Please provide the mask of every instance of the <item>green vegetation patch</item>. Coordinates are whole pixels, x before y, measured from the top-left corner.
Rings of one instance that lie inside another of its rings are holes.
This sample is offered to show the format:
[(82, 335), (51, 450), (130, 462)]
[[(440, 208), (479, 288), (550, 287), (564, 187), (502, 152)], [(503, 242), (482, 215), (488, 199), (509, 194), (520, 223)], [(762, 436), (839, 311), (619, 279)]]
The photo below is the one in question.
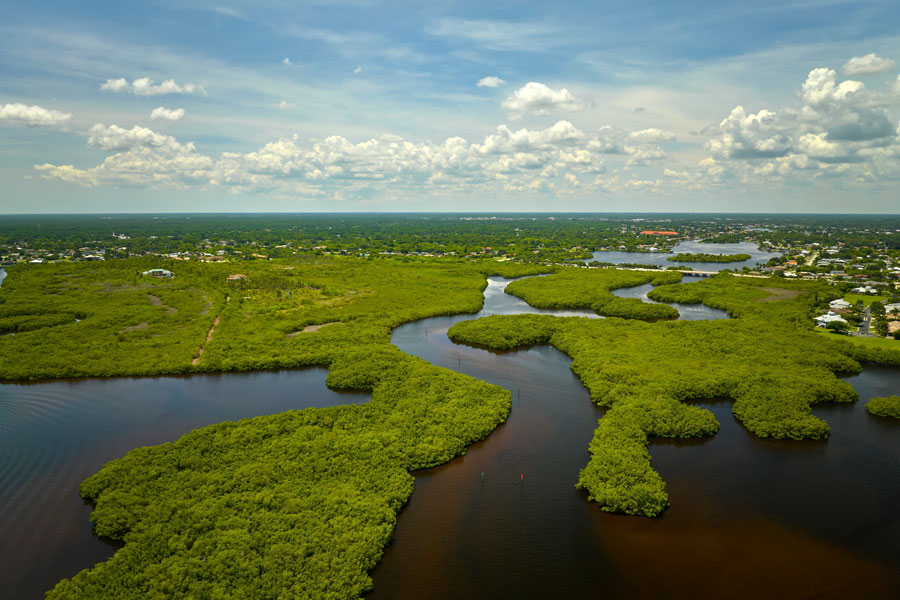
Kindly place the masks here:
[(745, 253), (729, 254), (691, 253), (690, 253), (680, 253), (667, 258), (667, 261), (674, 262), (694, 262), (717, 263), (723, 263), (742, 262), (748, 260), (753, 256)]
[[(329, 364), (342, 348), (388, 342), (391, 328), (408, 321), (443, 314), (478, 312), (483, 302), (484, 270), (508, 275), (548, 271), (547, 267), (480, 261), (447, 263), (317, 257), (219, 264), (161, 260), (150, 257), (111, 261), (14, 266), (0, 289), (0, 331), (17, 335), (0, 337), (0, 378), (8, 380), (97, 376), (124, 376), (278, 368)], [(341, 322), (310, 335), (287, 337), (307, 326)], [(175, 274), (172, 279), (140, 275), (154, 266), (168, 269)], [(231, 274), (242, 274), (245, 279), (226, 281)]]
[(879, 350), (892, 351), (900, 351), (900, 342), (894, 339), (875, 337), (865, 337), (853, 335), (847, 335), (823, 328), (816, 328), (816, 333), (831, 339), (852, 344), (877, 351)]
[(844, 297), (843, 299), (853, 305), (861, 301), (865, 307), (875, 302), (879, 302), (883, 303), (889, 300), (889, 296), (848, 293)]
[(888, 397), (881, 397), (873, 398), (867, 402), (866, 407), (869, 413), (879, 416), (900, 419), (900, 396), (893, 395)]
[(565, 268), (552, 275), (545, 277), (524, 279), (510, 283), (506, 288), (506, 293), (519, 297), (536, 308), (591, 309), (600, 314), (606, 316), (646, 320), (675, 319), (679, 316), (678, 311), (669, 305), (645, 303), (637, 299), (618, 298), (609, 292), (614, 289), (629, 287), (650, 283), (657, 285), (674, 283), (681, 280), (681, 272), (664, 272), (636, 271), (616, 269), (597, 269)]
[[(372, 586), (369, 576), (392, 532), (398, 512), (413, 490), (412, 470), (434, 466), (459, 455), (506, 419), (511, 405), (508, 391), (405, 355), (390, 343), (390, 330), (403, 322), (436, 315), (479, 311), (486, 282), (478, 263), (439, 264), (382, 259), (365, 260), (316, 258), (217, 265), (146, 259), (14, 267), (0, 290), (0, 305), (7, 315), (82, 314), (83, 321), (56, 325), (0, 338), (0, 377), (11, 379), (97, 375), (126, 375), (328, 365), (329, 387), (373, 391), (367, 405), (312, 409), (210, 426), (189, 433), (175, 443), (137, 449), (108, 464), (81, 485), (81, 495), (96, 504), (92, 517), (98, 534), (125, 542), (111, 559), (58, 584), (48, 598), (271, 598), (356, 598)], [(174, 278), (141, 277), (140, 273), (157, 265), (175, 272)], [(289, 334), (324, 322), (332, 325), (294, 337)], [(236, 272), (245, 277), (227, 281)]]
[[(860, 360), (900, 365), (900, 351), (877, 350), (846, 343), (810, 330), (811, 315), (829, 289), (811, 282), (778, 282), (722, 275), (698, 282), (661, 287), (661, 299), (703, 303), (727, 310), (738, 319), (647, 323), (612, 319), (561, 318), (542, 315), (513, 315), (459, 323), (448, 331), (452, 341), (506, 349), (547, 342), (573, 357), (571, 368), (589, 390), (595, 403), (609, 408), (591, 442), (591, 458), (577, 482), (604, 510), (655, 516), (667, 505), (664, 482), (652, 469), (646, 445), (648, 437), (689, 437), (714, 433), (719, 427), (711, 413), (681, 402), (718, 398), (732, 399), (734, 417), (756, 436), (784, 439), (819, 439), (829, 436), (828, 424), (811, 414), (811, 406), (820, 402), (853, 402), (858, 396), (849, 384), (835, 376), (861, 372)], [(776, 293), (775, 287), (797, 293)]]
[(414, 489), (411, 470), (434, 466), (465, 452), (466, 446), (486, 436), (509, 415), (510, 397), (507, 390), (428, 364), (382, 344), (334, 360), (329, 382), (338, 387), (373, 390), (370, 404), (303, 410), (214, 425), (191, 432), (174, 443), (137, 449), (110, 463), (80, 486), (81, 495), (97, 505), (92, 515), (97, 534), (126, 542), (111, 559), (58, 584), (47, 598), (334, 598), (358, 597), (372, 586), (368, 573), (377, 564), (395, 526), (397, 514)]

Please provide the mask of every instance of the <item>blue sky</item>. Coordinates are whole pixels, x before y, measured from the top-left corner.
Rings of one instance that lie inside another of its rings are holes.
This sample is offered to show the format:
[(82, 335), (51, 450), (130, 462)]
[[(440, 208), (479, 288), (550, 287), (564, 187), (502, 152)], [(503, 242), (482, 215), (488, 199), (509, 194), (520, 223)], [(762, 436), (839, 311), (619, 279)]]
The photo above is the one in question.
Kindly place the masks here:
[(15, 4), (0, 29), (0, 212), (311, 211), (436, 210), (898, 212), (900, 184), (900, 39), (895, 2), (786, 1), (739, 4), (716, 2), (392, 2), (323, 0), (316, 2), (210, 2), (184, 1)]

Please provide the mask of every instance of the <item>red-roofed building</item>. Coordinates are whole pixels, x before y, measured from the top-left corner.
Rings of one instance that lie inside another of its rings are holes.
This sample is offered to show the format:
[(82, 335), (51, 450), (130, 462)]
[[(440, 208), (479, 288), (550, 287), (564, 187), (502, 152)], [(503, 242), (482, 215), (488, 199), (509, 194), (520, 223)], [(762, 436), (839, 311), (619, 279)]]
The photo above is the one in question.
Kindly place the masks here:
[(649, 231), (640, 231), (641, 235), (678, 235), (677, 231), (653, 231), (647, 230)]

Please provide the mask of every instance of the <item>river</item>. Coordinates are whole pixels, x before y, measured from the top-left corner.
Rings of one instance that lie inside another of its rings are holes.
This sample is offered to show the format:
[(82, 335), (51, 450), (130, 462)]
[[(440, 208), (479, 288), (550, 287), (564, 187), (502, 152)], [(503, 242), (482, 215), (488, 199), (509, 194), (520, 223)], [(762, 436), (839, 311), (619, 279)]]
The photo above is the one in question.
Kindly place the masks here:
[[(765, 264), (770, 258), (781, 256), (782, 253), (763, 251), (755, 244), (750, 242), (730, 243), (702, 243), (697, 240), (679, 242), (673, 249), (673, 253), (657, 252), (651, 252), (596, 251), (592, 253), (594, 258), (581, 261), (587, 263), (593, 261), (616, 263), (627, 263), (662, 266), (663, 268), (673, 266), (687, 266), (698, 271), (717, 271), (728, 269), (740, 271), (743, 267), (754, 268), (761, 263)], [(738, 254), (748, 254), (752, 257), (745, 261), (729, 263), (680, 263), (668, 261), (668, 259), (679, 253)]]
[[(871, 368), (849, 380), (862, 398), (853, 406), (822, 406), (813, 410), (832, 425), (832, 439), (822, 442), (761, 440), (747, 433), (732, 417), (730, 402), (701, 405), (713, 411), (723, 427), (717, 435), (701, 440), (652, 442), (653, 463), (668, 484), (672, 506), (657, 520), (606, 514), (573, 486), (588, 460), (587, 447), (601, 411), (591, 403), (587, 391), (569, 370), (569, 357), (546, 345), (507, 354), (452, 344), (445, 335), (450, 326), (471, 316), (430, 318), (396, 328), (392, 340), (400, 349), (434, 363), (508, 388), (514, 396), (509, 421), (462, 457), (437, 468), (416, 473), (416, 491), (401, 515), (393, 538), (374, 574), (373, 599), (404, 598), (691, 597), (897, 597), (900, 580), (900, 424), (867, 415), (864, 400), (900, 389), (899, 370)], [(486, 292), (485, 313), (540, 312), (499, 291), (504, 283), (496, 278)], [(695, 306), (691, 318), (723, 318), (721, 313)], [(646, 288), (616, 291), (623, 297), (641, 297)]]
[[(863, 403), (814, 409), (832, 425), (833, 435), (827, 442), (771, 442), (750, 437), (730, 416), (730, 403), (710, 404), (723, 429), (709, 440), (652, 443), (653, 464), (668, 482), (672, 507), (658, 520), (605, 514), (573, 486), (588, 457), (587, 446), (601, 413), (568, 367), (570, 358), (548, 346), (504, 354), (452, 344), (445, 335), (451, 325), (478, 315), (425, 319), (396, 328), (391, 340), (405, 351), (432, 362), (506, 387), (514, 394), (510, 420), (458, 460), (416, 474), (416, 492), (400, 516), (394, 539), (374, 573), (374, 598), (547, 597), (698, 595), (756, 596), (777, 589), (786, 595), (813, 596), (816, 592), (887, 597), (899, 590), (900, 547), (900, 425), (866, 415)], [(0, 385), (0, 548), (2, 596), (19, 599), (38, 598), (57, 581), (112, 555), (114, 548), (91, 534), (88, 506), (78, 498), (77, 485), (107, 462), (137, 446), (171, 441), (190, 430), (208, 424), (291, 409), (368, 401), (369, 395), (340, 393), (326, 389), (324, 369), (179, 377), (95, 379)], [(503, 292), (507, 280), (490, 278), (482, 314), (548, 313), (598, 317), (589, 311), (540, 311)], [(870, 369), (850, 380), (863, 399), (898, 392), (900, 370)], [(702, 306), (684, 318), (720, 318), (724, 315)], [(639, 298), (645, 291), (634, 288), (616, 293)]]

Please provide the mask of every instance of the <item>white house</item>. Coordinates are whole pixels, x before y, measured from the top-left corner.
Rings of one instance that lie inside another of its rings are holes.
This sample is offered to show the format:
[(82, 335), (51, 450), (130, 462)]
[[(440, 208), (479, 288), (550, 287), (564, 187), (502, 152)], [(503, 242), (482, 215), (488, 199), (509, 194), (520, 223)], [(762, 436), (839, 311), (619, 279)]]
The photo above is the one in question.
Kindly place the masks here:
[(838, 315), (831, 311), (829, 311), (828, 314), (819, 316), (815, 318), (816, 324), (819, 327), (827, 327), (828, 323), (835, 322), (840, 322), (847, 323), (847, 321)]
[(830, 302), (828, 306), (832, 309), (848, 309), (852, 306), (850, 303), (842, 299), (837, 299)]
[(866, 294), (871, 293), (875, 294), (878, 290), (876, 288), (868, 286), (864, 286), (860, 287), (854, 288), (850, 291), (853, 293)]

